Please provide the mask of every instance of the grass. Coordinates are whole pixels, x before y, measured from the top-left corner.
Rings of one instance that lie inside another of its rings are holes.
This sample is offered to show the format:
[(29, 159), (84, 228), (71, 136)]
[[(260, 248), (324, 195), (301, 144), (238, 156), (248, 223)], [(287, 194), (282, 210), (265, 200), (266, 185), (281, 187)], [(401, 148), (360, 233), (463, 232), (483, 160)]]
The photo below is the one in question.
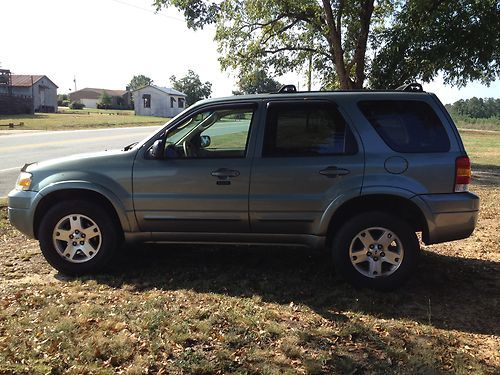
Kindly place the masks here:
[(140, 374), (156, 373), (191, 374), (331, 374), (340, 373), (401, 374), (431, 374), (436, 373), (477, 374), (498, 373), (500, 336), (498, 301), (494, 298), (499, 288), (500, 254), (499, 187), (476, 180), (472, 188), (482, 197), (482, 210), (475, 236), (462, 241), (423, 247), (423, 256), (416, 276), (403, 288), (389, 294), (355, 289), (336, 277), (326, 256), (294, 248), (281, 248), (151, 245), (124, 249), (106, 274), (79, 278), (68, 278), (54, 272), (43, 259), (35, 241), (27, 240), (7, 223), (5, 207), (0, 212), (0, 374), (112, 374), (117, 373)]
[(465, 146), (481, 173), (487, 166), (494, 174), (474, 176), (472, 188), (482, 198), (480, 218), (473, 236), (464, 240), (423, 247), (421, 263), (414, 277), (406, 286), (390, 294), (355, 289), (337, 278), (327, 256), (293, 248), (146, 245), (123, 249), (106, 274), (77, 278), (69, 278), (56, 273), (44, 260), (35, 241), (26, 238), (9, 225), (4, 202), (0, 202), (0, 368), (0, 374), (217, 374), (359, 374), (494, 374), (500, 371), (500, 319), (497, 296), (500, 285), (500, 230), (499, 135), (462, 131)]
[[(33, 115), (16, 115), (0, 116), (0, 124), (7, 124), (11, 123), (18, 124), (23, 121), (24, 125), (16, 128), (23, 130), (65, 130), (95, 128), (115, 127), (138, 126), (161, 125), (168, 121), (168, 118), (148, 116), (137, 116), (133, 115), (133, 111), (115, 110), (95, 110), (86, 109), (82, 110), (65, 110), (60, 113), (37, 113)], [(2, 126), (0, 129), (9, 129)]]
[(467, 131), (461, 130), (460, 133), (467, 152), (473, 164), (480, 165), (487, 165), (500, 166), (500, 132), (491, 133), (476, 131)]
[(454, 121), (459, 129), (470, 129), (481, 130), (496, 131), (500, 131), (500, 119), (498, 118), (480, 119), (464, 117), (458, 117), (454, 116)]

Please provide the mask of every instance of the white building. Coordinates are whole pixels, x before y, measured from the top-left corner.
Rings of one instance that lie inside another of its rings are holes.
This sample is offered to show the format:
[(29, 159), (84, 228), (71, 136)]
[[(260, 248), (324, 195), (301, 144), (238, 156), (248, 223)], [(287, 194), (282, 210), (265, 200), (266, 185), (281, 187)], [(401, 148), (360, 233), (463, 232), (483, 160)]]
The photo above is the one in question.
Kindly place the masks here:
[(101, 102), (102, 96), (105, 93), (112, 97), (111, 108), (121, 108), (126, 109), (131, 108), (130, 97), (130, 92), (123, 90), (117, 90), (98, 88), (85, 88), (73, 92), (69, 94), (70, 101), (79, 102), (83, 104), (85, 108), (97, 108), (99, 102)]
[(183, 93), (171, 88), (161, 87), (149, 85), (133, 91), (134, 104), (135, 114), (138, 115), (163, 117), (174, 117), (185, 109), (186, 105), (186, 94)]

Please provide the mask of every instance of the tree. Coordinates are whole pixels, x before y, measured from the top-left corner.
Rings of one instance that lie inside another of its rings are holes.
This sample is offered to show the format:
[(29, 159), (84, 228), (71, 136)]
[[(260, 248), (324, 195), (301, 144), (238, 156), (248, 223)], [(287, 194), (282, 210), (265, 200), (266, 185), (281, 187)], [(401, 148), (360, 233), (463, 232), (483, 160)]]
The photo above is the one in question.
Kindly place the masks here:
[(269, 77), (264, 69), (260, 68), (256, 68), (249, 72), (242, 74), (239, 79), (237, 84), (238, 86), (238, 91), (233, 92), (233, 94), (245, 94), (266, 93), (271, 92), (278, 91), (282, 84), (275, 80)]
[[(386, 87), (415, 79), (430, 80), (442, 71), (448, 84), (463, 84), (466, 80), (481, 79), (487, 83), (499, 75), (499, 10), (496, 0), (459, 0), (455, 1), (437, 0), (320, 0), (211, 0), (154, 0), (157, 11), (164, 7), (175, 7), (184, 13), (189, 28), (198, 29), (214, 23), (222, 68), (245, 72), (252, 70), (258, 62), (265, 70), (279, 76), (292, 70), (303, 70), (310, 60), (313, 68), (325, 88), (358, 89), (363, 87), (368, 76), (372, 87)], [(479, 41), (477, 46), (470, 46)]]
[(144, 75), (134, 75), (128, 86), (127, 85), (129, 91), (133, 91), (140, 88), (153, 84), (153, 80), (148, 77)]
[(100, 97), (100, 102), (98, 106), (98, 107), (102, 108), (107, 109), (112, 106), (112, 97), (105, 91), (103, 91)]
[(497, 0), (459, 0), (453, 1), (427, 0), (425, 1), (406, 1), (396, 16), (393, 26), (385, 31), (380, 38), (384, 45), (377, 54), (373, 62), (370, 82), (373, 87), (384, 87), (397, 86), (404, 82), (417, 80), (429, 82), (441, 72), (445, 83), (461, 86), (472, 80), (478, 80), (488, 85), (500, 75), (500, 8)]
[(345, 1), (289, 0), (276, 1), (264, 0), (247, 1), (243, 0), (223, 0), (216, 3), (207, 4), (202, 0), (155, 0), (156, 9), (173, 6), (183, 11), (189, 27), (196, 29), (212, 23), (216, 24), (216, 40), (222, 55), (220, 61), (224, 69), (230, 68), (250, 72), (258, 61), (266, 71), (272, 69), (277, 76), (295, 69), (301, 69), (311, 57), (315, 70), (328, 81), (335, 78), (343, 89), (361, 88), (365, 79), (365, 57), (371, 22), (380, 22), (387, 11), (390, 0), (381, 0), (375, 12), (374, 0)]
[(212, 90), (212, 84), (209, 82), (202, 83), (200, 79), (198, 74), (191, 70), (189, 70), (186, 76), (182, 78), (178, 79), (173, 75), (170, 78), (171, 83), (172, 81), (173, 88), (186, 94), (187, 96), (186, 100), (188, 105), (194, 104), (196, 102), (202, 99), (209, 98), (211, 94)]

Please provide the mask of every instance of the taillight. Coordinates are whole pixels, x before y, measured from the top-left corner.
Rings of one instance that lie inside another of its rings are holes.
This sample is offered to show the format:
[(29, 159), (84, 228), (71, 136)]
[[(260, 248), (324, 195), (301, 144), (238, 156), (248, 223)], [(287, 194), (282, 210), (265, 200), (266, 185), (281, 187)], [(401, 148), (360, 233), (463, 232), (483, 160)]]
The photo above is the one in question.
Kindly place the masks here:
[(468, 191), (468, 186), (471, 180), (471, 168), (470, 159), (466, 156), (461, 156), (456, 159), (455, 180), (455, 185), (454, 192), (461, 192)]

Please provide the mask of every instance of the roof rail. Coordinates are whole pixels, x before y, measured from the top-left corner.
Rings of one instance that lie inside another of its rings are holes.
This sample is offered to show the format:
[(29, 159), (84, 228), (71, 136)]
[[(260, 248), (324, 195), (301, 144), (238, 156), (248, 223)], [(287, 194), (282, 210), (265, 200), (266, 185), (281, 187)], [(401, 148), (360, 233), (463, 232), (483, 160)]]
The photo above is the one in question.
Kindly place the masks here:
[(290, 84), (288, 85), (284, 85), (276, 92), (279, 93), (296, 93), (297, 91), (297, 89), (295, 85)]
[(396, 88), (397, 91), (401, 91), (420, 92), (424, 92), (422, 85), (418, 83), (414, 82), (411, 83), (402, 85)]

